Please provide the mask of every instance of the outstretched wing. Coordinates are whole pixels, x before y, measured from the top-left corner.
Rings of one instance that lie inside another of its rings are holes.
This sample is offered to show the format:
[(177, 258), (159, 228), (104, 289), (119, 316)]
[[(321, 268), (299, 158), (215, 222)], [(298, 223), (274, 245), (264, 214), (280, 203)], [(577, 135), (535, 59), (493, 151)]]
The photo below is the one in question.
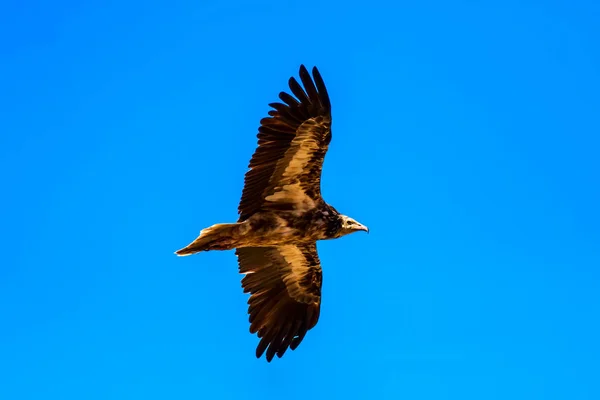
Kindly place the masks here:
[(270, 362), (276, 354), (280, 358), (289, 347), (293, 350), (301, 343), (307, 331), (314, 327), (318, 320), (320, 313), (322, 274), (315, 243), (303, 245), (287, 245), (275, 247), (253, 247), (236, 249), (240, 272), (246, 275), (242, 280), (243, 291), (250, 294), (248, 309), (251, 333), (257, 333), (260, 340), (256, 350), (256, 356), (260, 358), (266, 349), (266, 359)]
[(299, 75), (304, 88), (292, 77), (289, 81), (289, 87), (296, 98), (285, 92), (280, 92), (279, 97), (284, 103), (270, 103), (273, 110), (269, 111), (270, 117), (262, 118), (258, 136), (258, 146), (249, 163), (250, 170), (245, 174), (245, 183), (238, 209), (240, 216), (240, 220), (244, 220), (259, 210), (276, 209), (297, 209), (304, 210), (312, 208), (321, 198), (320, 184), (322, 166), (331, 138), (331, 105), (325, 85), (317, 68), (313, 68), (313, 80), (305, 67), (301, 65)]

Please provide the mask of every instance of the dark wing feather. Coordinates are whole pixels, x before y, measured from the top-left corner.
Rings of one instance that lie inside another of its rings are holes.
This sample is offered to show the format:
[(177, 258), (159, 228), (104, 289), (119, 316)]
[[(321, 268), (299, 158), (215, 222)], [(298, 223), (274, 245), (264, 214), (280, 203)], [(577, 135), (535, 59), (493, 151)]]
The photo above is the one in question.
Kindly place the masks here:
[(240, 272), (246, 275), (242, 280), (243, 292), (250, 293), (248, 313), (251, 333), (257, 333), (260, 340), (256, 350), (256, 356), (260, 357), (266, 352), (266, 359), (270, 362), (276, 354), (280, 358), (288, 348), (295, 349), (302, 341), (307, 331), (316, 325), (320, 312), (322, 275), (315, 243), (302, 245), (287, 245), (275, 247), (253, 247), (236, 249)]
[[(310, 207), (320, 200), (320, 182), (322, 165), (331, 137), (331, 106), (326, 87), (317, 68), (313, 68), (313, 79), (302, 64), (299, 73), (304, 90), (295, 78), (289, 78), (289, 88), (296, 98), (285, 92), (278, 94), (282, 102), (270, 103), (269, 117), (262, 118), (258, 136), (258, 146), (249, 163), (250, 170), (245, 174), (245, 183), (238, 209), (241, 221), (246, 219), (261, 209), (281, 208), (281, 203), (286, 203), (292, 208), (303, 208)], [(265, 201), (266, 197), (273, 196), (270, 201)], [(285, 190), (285, 194), (276, 194)]]

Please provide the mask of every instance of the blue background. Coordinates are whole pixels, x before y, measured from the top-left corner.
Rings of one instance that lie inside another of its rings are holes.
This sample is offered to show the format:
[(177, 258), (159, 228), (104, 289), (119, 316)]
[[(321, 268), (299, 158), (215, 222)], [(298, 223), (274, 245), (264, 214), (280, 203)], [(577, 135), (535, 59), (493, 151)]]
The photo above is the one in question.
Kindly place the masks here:
[[(423, 399), (600, 399), (600, 228), (600, 115), (600, 3), (595, 1), (397, 2), (341, 2), (93, 1), (9, 2), (0, 5), (0, 249), (0, 399), (271, 399), (342, 398)], [(212, 223), (233, 221), (259, 122), (301, 63), (319, 66), (333, 102), (333, 140), (324, 167), (323, 190), (326, 201), (370, 227), (372, 232), (318, 244), (324, 271), (323, 305), (320, 321), (297, 350), (270, 364), (253, 357), (258, 338), (248, 333), (247, 308), (233, 252), (214, 252), (181, 259), (172, 254)]]

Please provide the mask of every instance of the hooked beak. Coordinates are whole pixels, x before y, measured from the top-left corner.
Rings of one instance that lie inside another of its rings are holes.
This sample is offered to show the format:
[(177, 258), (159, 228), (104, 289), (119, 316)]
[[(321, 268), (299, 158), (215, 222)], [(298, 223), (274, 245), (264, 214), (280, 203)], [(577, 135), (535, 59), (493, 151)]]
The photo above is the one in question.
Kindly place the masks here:
[(358, 222), (358, 226), (356, 230), (367, 231), (365, 232), (369, 233), (369, 228), (366, 226), (359, 223)]

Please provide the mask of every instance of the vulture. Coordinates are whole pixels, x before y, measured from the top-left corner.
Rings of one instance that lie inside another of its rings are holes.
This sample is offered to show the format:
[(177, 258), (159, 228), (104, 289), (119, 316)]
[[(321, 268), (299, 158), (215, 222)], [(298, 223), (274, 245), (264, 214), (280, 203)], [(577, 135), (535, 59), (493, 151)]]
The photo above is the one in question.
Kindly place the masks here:
[(367, 227), (347, 216), (340, 214), (335, 208), (324, 201), (321, 195), (321, 181), (322, 165), (332, 137), (331, 126), (332, 121), (330, 99), (324, 82), (317, 68), (313, 67), (312, 76), (302, 64), (299, 69), (300, 83), (292, 76), (288, 83), (291, 93), (282, 92), (278, 95), (281, 102), (270, 103), (269, 117), (261, 119), (257, 134), (258, 146), (250, 160), (238, 209), (239, 218), (236, 223), (218, 223), (202, 230), (197, 238), (187, 246), (175, 252), (180, 257), (204, 251), (235, 249), (244, 292), (249, 293), (248, 306), (250, 332), (261, 338), (255, 351), (258, 359), (266, 352), (266, 361), (271, 362), (275, 355), (281, 358), (288, 348), (295, 350), (303, 340), (307, 332), (316, 325), (320, 315), (322, 272), (316, 246), (318, 240), (334, 239), (359, 231), (369, 231)]

